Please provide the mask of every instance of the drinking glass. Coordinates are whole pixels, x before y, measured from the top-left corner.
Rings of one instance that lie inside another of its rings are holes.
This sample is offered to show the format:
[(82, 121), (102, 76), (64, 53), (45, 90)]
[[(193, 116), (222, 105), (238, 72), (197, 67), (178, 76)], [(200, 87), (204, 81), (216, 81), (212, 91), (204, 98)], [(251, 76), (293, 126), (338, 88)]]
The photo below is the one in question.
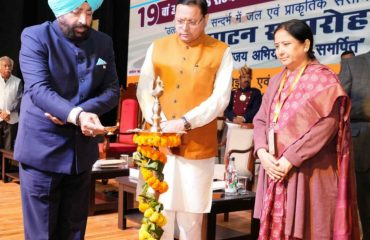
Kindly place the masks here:
[(129, 155), (127, 154), (121, 154), (120, 156), (120, 160), (122, 160), (122, 164), (123, 168), (128, 168), (129, 162)]
[(238, 176), (238, 193), (242, 195), (247, 193), (247, 190), (246, 189), (248, 177), (244, 176)]

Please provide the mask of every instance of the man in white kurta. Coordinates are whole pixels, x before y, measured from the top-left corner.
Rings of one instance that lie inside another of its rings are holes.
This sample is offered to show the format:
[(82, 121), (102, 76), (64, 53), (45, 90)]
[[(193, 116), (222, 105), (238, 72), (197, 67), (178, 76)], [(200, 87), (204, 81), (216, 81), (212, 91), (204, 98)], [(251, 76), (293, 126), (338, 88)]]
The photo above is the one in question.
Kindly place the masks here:
[(154, 79), (160, 78), (164, 84), (164, 92), (160, 100), (162, 108), (162, 120), (161, 127), (164, 132), (188, 131), (182, 138), (182, 145), (177, 149), (172, 149), (164, 169), (165, 180), (169, 186), (168, 191), (160, 196), (160, 200), (164, 205), (164, 213), (167, 219), (167, 223), (164, 227), (164, 233), (161, 239), (173, 239), (175, 222), (176, 220), (180, 231), (180, 239), (196, 240), (201, 238), (202, 214), (210, 212), (212, 197), (212, 180), (215, 158), (217, 154), (217, 126), (216, 119), (225, 109), (229, 101), (231, 89), (231, 76), (233, 65), (230, 49), (227, 45), (203, 33), (208, 19), (206, 0), (202, 1), (199, 5), (184, 0), (177, 3), (175, 19), (176, 33), (155, 41), (149, 48), (142, 69), (137, 92), (137, 96), (144, 116), (147, 122), (151, 124), (152, 108), (154, 100), (151, 94)]
[(12, 71), (14, 62), (11, 58), (5, 56), (0, 58), (0, 148), (3, 148), (7, 150), (12, 150), (14, 147), (14, 143), (17, 131), (18, 125), (19, 115), (18, 115), (20, 103), (21, 98), (23, 90), (23, 86), (20, 79), (12, 75)]

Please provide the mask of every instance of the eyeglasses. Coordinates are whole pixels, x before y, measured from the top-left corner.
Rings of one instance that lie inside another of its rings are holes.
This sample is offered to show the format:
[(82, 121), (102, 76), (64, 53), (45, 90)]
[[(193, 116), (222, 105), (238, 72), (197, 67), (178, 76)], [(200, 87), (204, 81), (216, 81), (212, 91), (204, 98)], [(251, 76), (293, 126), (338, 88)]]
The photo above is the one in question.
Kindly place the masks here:
[(186, 24), (190, 27), (196, 27), (203, 21), (204, 17), (201, 18), (201, 19), (197, 21), (191, 20), (179, 19), (175, 19), (175, 24), (178, 26), (182, 27), (186, 26)]

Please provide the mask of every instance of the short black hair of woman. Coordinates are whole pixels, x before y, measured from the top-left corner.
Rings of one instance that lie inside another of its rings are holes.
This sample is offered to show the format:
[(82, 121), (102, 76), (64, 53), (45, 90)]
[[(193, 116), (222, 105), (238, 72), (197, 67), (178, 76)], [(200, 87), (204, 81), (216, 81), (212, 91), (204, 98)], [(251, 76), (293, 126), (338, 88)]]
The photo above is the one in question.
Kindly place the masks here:
[(205, 0), (177, 0), (176, 5), (177, 6), (178, 4), (187, 5), (196, 5), (200, 7), (202, 15), (205, 16), (208, 12), (208, 8), (207, 1)]
[(310, 42), (310, 47), (309, 45), (308, 55), (310, 59), (315, 59), (313, 48), (314, 43), (313, 34), (311, 28), (304, 21), (296, 19), (293, 19), (282, 23), (278, 26), (274, 32), (274, 38), (277, 31), (282, 29), (285, 30), (296, 39), (303, 44), (307, 38)]

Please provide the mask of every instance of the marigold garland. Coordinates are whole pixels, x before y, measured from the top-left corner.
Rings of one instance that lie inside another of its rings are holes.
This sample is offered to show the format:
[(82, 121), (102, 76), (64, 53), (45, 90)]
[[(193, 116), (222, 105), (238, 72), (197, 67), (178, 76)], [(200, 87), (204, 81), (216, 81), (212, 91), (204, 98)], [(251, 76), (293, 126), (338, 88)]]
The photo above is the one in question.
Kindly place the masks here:
[(141, 145), (151, 146), (158, 147), (170, 147), (168, 148), (179, 146), (181, 142), (181, 138), (179, 135), (175, 134), (169, 134), (161, 135), (158, 133), (140, 133), (140, 136), (139, 134), (135, 134), (133, 138), (133, 140), (136, 144)]
[(167, 156), (163, 153), (158, 150), (151, 148), (153, 147), (145, 146), (138, 146), (137, 148), (137, 152), (141, 153), (144, 157), (154, 160), (158, 160), (165, 164), (167, 161)]
[[(164, 181), (163, 168), (167, 161), (167, 157), (165, 153), (161, 152), (159, 148), (169, 148), (179, 146), (181, 143), (181, 139), (180, 135), (173, 133), (161, 133), (141, 132), (134, 135), (133, 140), (137, 145), (138, 143), (137, 151), (133, 156), (136, 164), (140, 166), (140, 171), (145, 181), (142, 192), (139, 197), (139, 209), (144, 215), (139, 233), (139, 240), (151, 240), (160, 239), (163, 233), (162, 227), (168, 222), (161, 212), (163, 210), (163, 206), (159, 201), (158, 203), (159, 194), (166, 192), (168, 189), (168, 184)], [(150, 186), (155, 192), (155, 194), (148, 192)]]

